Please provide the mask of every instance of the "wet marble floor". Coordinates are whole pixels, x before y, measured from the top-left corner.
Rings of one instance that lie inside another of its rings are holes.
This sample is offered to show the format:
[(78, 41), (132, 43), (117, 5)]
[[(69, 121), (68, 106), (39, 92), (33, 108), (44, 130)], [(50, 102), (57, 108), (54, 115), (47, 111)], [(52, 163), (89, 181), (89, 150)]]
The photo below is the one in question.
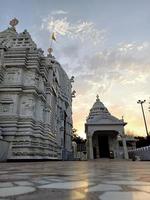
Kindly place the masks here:
[(0, 163), (0, 200), (46, 200), (50, 199), (55, 200), (150, 200), (150, 162), (141, 162), (106, 160), (97, 160), (95, 161), (66, 161), (30, 162), (4, 163)]

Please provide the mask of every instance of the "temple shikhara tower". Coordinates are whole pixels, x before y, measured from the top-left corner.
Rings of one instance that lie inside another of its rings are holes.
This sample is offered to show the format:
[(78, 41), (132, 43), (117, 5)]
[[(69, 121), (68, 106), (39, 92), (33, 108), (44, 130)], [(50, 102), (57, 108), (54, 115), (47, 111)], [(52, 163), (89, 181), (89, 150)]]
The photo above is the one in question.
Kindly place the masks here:
[[(123, 119), (117, 119), (116, 117), (112, 116), (108, 110), (100, 100), (98, 95), (96, 101), (91, 109), (85, 125), (85, 130), (87, 138), (87, 147), (88, 159), (105, 158), (110, 158), (111, 156), (114, 158), (123, 158), (128, 159), (128, 153), (126, 144), (126, 140), (124, 132), (124, 126), (128, 123), (125, 123)], [(122, 143), (121, 148), (119, 145), (120, 141)]]
[(10, 142), (10, 149), (8, 159), (68, 159), (71, 153), (72, 121), (72, 90), (71, 81), (61, 66), (51, 54), (51, 49), (46, 57), (44, 55), (42, 49), (39, 49), (32, 39), (28, 31), (24, 30), (22, 33), (18, 33), (15, 27), (18, 23), (18, 19), (13, 19), (10, 23), (10, 27), (0, 33), (0, 135), (3, 140)]

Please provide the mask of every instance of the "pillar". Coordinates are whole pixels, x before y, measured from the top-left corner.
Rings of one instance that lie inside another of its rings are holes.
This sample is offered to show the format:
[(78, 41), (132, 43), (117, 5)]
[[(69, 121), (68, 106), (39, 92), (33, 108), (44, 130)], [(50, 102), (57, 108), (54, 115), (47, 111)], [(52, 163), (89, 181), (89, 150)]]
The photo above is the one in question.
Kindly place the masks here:
[(124, 157), (125, 159), (129, 159), (127, 146), (126, 141), (125, 135), (123, 135), (122, 138), (123, 147), (124, 151)]
[(89, 150), (88, 148), (89, 155), (89, 159), (92, 160), (93, 160), (94, 156), (93, 158), (93, 149), (92, 136), (88, 136), (88, 143), (89, 145), (88, 146)]

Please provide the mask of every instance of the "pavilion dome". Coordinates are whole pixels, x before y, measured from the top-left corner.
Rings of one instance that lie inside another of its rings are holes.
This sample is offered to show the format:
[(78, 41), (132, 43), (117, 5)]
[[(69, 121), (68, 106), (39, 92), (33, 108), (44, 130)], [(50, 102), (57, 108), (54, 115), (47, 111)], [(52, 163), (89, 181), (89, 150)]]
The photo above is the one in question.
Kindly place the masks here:
[(88, 117), (86, 121), (87, 124), (124, 124), (124, 121), (122, 119), (120, 120), (117, 118), (111, 115), (111, 114), (105, 106), (100, 100), (98, 94), (97, 97), (96, 101), (90, 110), (89, 116)]
[(96, 101), (94, 104), (91, 110), (92, 112), (96, 112), (95, 111), (99, 113), (104, 112), (102, 111), (108, 112), (107, 108), (106, 108), (102, 102), (100, 100), (98, 95)]

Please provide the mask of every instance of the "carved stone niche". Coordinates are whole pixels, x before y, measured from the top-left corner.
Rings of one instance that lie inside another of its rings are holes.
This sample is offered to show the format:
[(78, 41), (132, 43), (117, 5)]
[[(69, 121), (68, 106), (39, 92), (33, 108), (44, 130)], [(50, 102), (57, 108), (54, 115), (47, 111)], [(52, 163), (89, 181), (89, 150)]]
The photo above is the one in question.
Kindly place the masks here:
[(8, 113), (12, 113), (13, 111), (13, 107), (14, 105), (13, 100), (9, 98), (4, 98), (6, 99), (1, 99), (0, 102), (0, 112), (1, 114)]
[(35, 114), (35, 103), (33, 98), (31, 97), (26, 97), (25, 99), (25, 96), (22, 100), (21, 107), (21, 114), (24, 115), (30, 115), (30, 116)]
[(26, 71), (24, 74), (24, 85), (27, 86), (35, 86), (36, 82), (35, 76), (35, 72), (31, 71)]
[(4, 79), (4, 83), (7, 84), (11, 84), (19, 82), (21, 77), (21, 71), (16, 69), (7, 69)]

